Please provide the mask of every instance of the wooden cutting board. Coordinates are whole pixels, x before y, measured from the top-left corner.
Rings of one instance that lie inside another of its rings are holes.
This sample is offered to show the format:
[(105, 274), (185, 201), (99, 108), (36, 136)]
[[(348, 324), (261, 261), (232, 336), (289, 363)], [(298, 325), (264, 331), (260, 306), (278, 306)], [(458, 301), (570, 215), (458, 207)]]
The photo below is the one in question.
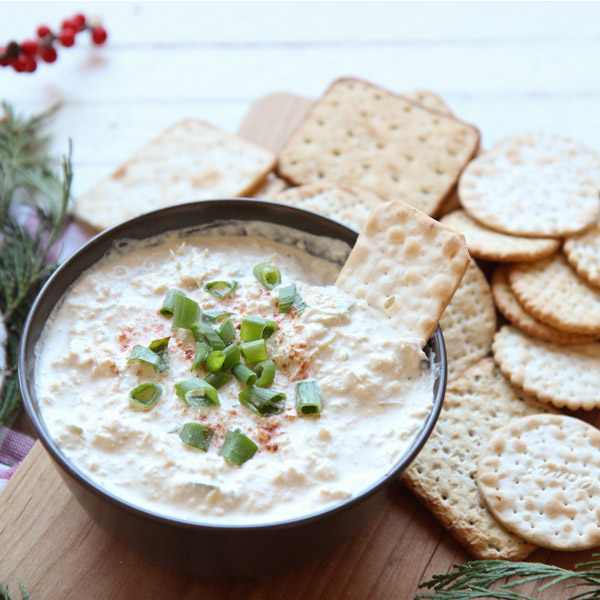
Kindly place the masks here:
[[(354, 598), (408, 600), (414, 598), (419, 584), (434, 574), (447, 572), (455, 562), (464, 562), (469, 559), (422, 506), (399, 484), (384, 509), (356, 536), (331, 554), (306, 566), (281, 574), (253, 579), (235, 580), (198, 578), (167, 569), (141, 558), (115, 541), (97, 527), (72, 497), (39, 441), (0, 495), (0, 581), (17, 589), (18, 576), (22, 578), (32, 600), (159, 599), (270, 599), (303, 600)], [(255, 103), (238, 132), (245, 137), (277, 152), (311, 105), (311, 101), (284, 93), (276, 93), (261, 99)], [(539, 551), (531, 558), (570, 568), (576, 563), (591, 559), (591, 553), (562, 554)], [(562, 600), (575, 594), (580, 588), (572, 588), (568, 593), (561, 589), (546, 590), (540, 597), (546, 600)], [(534, 595), (538, 584), (530, 584), (522, 592)]]

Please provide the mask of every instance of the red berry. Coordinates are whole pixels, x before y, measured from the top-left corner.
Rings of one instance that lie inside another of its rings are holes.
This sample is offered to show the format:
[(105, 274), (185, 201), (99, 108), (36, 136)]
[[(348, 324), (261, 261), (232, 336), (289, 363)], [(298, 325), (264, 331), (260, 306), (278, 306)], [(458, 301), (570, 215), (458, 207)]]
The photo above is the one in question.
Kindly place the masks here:
[(79, 29), (79, 25), (75, 19), (67, 19), (62, 22), (62, 28), (63, 30), (68, 29), (72, 29), (76, 31), (80, 30)]
[(47, 46), (43, 46), (40, 51), (40, 55), (43, 61), (50, 63), (54, 62), (57, 58), (57, 54), (56, 50), (52, 47)]
[[(10, 58), (8, 57), (2, 57), (4, 58), (0, 58), (0, 66), (4, 67), (5, 66), (9, 66), (12, 62)], [(0, 47), (0, 56), (4, 55), (6, 51), (6, 48)]]
[(103, 44), (107, 38), (107, 33), (105, 29), (101, 26), (97, 26), (92, 29), (92, 39), (94, 44), (99, 45)]
[(37, 41), (33, 40), (25, 40), (21, 45), (21, 49), (24, 54), (29, 57), (34, 57), (37, 53), (39, 49), (39, 45)]
[(66, 28), (59, 34), (58, 38), (61, 44), (66, 47), (70, 47), (74, 45), (75, 39), (75, 30), (71, 28)]
[(14, 59), (12, 64), (15, 71), (19, 72), (23, 72), (26, 70), (27, 64), (27, 60), (25, 56), (21, 55), (20, 55)]
[(40, 25), (37, 30), (37, 34), (39, 38), (43, 38), (48, 35), (52, 33), (49, 27), (45, 25)]
[(26, 64), (25, 69), (26, 71), (31, 73), (35, 71), (37, 67), (37, 63), (34, 58), (27, 56), (25, 60), (26, 60)]
[(80, 13), (79, 13), (75, 15), (74, 16), (72, 20), (78, 25), (78, 29), (82, 30), (86, 23), (86, 19), (84, 15)]

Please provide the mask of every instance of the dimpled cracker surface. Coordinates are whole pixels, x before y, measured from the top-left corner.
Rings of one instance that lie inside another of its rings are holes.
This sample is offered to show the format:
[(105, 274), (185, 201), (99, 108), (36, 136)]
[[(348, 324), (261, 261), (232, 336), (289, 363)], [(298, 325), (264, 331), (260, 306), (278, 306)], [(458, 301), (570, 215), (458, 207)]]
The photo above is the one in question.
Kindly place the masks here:
[(538, 319), (558, 329), (573, 333), (582, 333), (596, 336), (600, 334), (600, 289), (591, 285), (574, 272), (562, 253), (558, 253), (550, 257), (529, 263), (514, 264), (509, 271), (509, 283), (515, 295), (526, 311)]
[(559, 237), (581, 231), (595, 222), (600, 211), (600, 158), (596, 153), (577, 142), (558, 136), (539, 133), (515, 135), (498, 142), (490, 151), (480, 155), (467, 166), (459, 180), (459, 196), (463, 206), (471, 216), (487, 227), (515, 235)]
[(563, 248), (566, 256), (569, 262), (579, 275), (594, 285), (600, 286), (600, 226), (597, 222), (594, 226), (584, 232), (571, 237), (565, 241)]
[(108, 177), (75, 201), (73, 211), (77, 217), (99, 229), (107, 228), (142, 213), (180, 203), (206, 199), (243, 196), (252, 192), (275, 166), (275, 155), (271, 152), (198, 120), (186, 120), (175, 124), (140, 150)]
[(595, 337), (590, 335), (569, 333), (554, 328), (536, 319), (524, 310), (512, 291), (508, 281), (508, 266), (504, 265), (497, 268), (492, 277), (492, 292), (498, 310), (513, 324), (520, 329), (533, 336), (541, 339), (559, 344), (581, 344), (595, 341)]
[(480, 496), (476, 483), (477, 463), (480, 450), (497, 429), (518, 417), (549, 411), (546, 407), (512, 386), (502, 375), (492, 359), (484, 359), (472, 367), (448, 386), (442, 411), (434, 430), (424, 447), (403, 476), (403, 481), (426, 505), (449, 532), (474, 558), (516, 560), (525, 558), (534, 551), (535, 547), (506, 530), (489, 512)]
[(555, 550), (583, 550), (600, 545), (600, 430), (578, 419), (563, 415), (533, 415), (516, 420), (497, 431), (481, 451), (478, 467), (478, 487), (489, 509), (506, 528), (534, 544)]
[(441, 316), (456, 290), (468, 266), (470, 259), (463, 237), (403, 202), (390, 202), (381, 204), (372, 211), (336, 281), (336, 285), (358, 298), (365, 298), (367, 303), (389, 319), (390, 327), (395, 328), (400, 334), (416, 337), (422, 348), (432, 334)]
[(440, 322), (445, 342), (448, 361), (448, 374), (449, 380), (455, 379), (459, 375), (482, 358), (489, 354), (496, 329), (496, 312), (490, 288), (484, 275), (472, 259), (470, 264), (455, 294), (443, 314)]
[(288, 141), (279, 156), (278, 173), (295, 185), (322, 181), (357, 185), (378, 194), (384, 201), (401, 200), (419, 208), (428, 214), (434, 214), (455, 184), (461, 171), (477, 150), (479, 143), (479, 134), (476, 128), (453, 118), (427, 109), (409, 100), (363, 81), (352, 79), (344, 79), (334, 82), (312, 109)]
[(366, 221), (370, 211), (383, 202), (381, 199), (373, 193), (354, 186), (328, 184), (324, 183), (315, 183), (301, 186), (287, 190), (273, 197), (274, 201), (292, 205), (317, 212), (337, 220), (355, 229), (360, 230)]
[(287, 183), (282, 179), (273, 173), (269, 173), (262, 184), (252, 192), (251, 197), (259, 199), (270, 199), (275, 195), (281, 192), (287, 188)]
[(416, 103), (420, 104), (427, 109), (432, 110), (445, 114), (449, 116), (453, 116), (452, 111), (443, 99), (437, 94), (428, 90), (413, 90), (402, 94), (408, 99)]
[(494, 358), (504, 375), (510, 379), (513, 384), (521, 388), (541, 401), (548, 402), (559, 408), (566, 407), (572, 410), (582, 409), (589, 410), (600, 406), (600, 343), (594, 343), (571, 345), (561, 345), (531, 337), (512, 326), (504, 326), (497, 332), (492, 347)]
[(477, 258), (501, 262), (518, 262), (533, 261), (550, 255), (557, 251), (560, 246), (560, 240), (553, 238), (529, 238), (509, 235), (492, 230), (485, 227), (473, 219), (463, 210), (458, 210), (442, 217), (441, 222), (464, 235), (471, 255)]

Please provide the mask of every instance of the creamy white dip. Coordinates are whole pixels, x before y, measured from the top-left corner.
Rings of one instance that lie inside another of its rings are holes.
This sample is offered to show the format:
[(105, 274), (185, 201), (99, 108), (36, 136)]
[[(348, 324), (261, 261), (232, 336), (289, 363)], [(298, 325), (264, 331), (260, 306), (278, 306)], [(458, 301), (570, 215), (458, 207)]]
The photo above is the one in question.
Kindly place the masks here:
[[(421, 365), (425, 356), (414, 339), (400, 339), (367, 305), (331, 285), (340, 267), (291, 247), (252, 237), (186, 237), (171, 234), (158, 243), (112, 252), (73, 284), (52, 314), (37, 345), (35, 387), (46, 426), (66, 457), (84, 474), (118, 498), (159, 514), (200, 523), (251, 524), (282, 521), (315, 513), (360, 493), (391, 469), (413, 441), (432, 405), (432, 373)], [(276, 321), (279, 328), (267, 341), (268, 354), (278, 367), (272, 388), (287, 394), (282, 412), (268, 417), (257, 416), (239, 403), (238, 394), (245, 386), (235, 379), (218, 390), (220, 407), (191, 408), (175, 394), (174, 384), (190, 377), (205, 377), (207, 371), (190, 372), (196, 342), (189, 330), (172, 328), (172, 320), (158, 312), (168, 289), (179, 287), (203, 309), (220, 308), (234, 313), (232, 321), (237, 327), (245, 316), (257, 315)], [(278, 290), (268, 291), (252, 275), (253, 266), (269, 260), (279, 266), (283, 285), (294, 282), (308, 309), (278, 315)], [(226, 430), (239, 429), (259, 446), (256, 455), (240, 466), (232, 465), (219, 455)], [(171, 335), (167, 351), (169, 369), (161, 373), (138, 361), (127, 363), (133, 347)], [(321, 388), (323, 407), (319, 416), (300, 416), (295, 409), (296, 383), (303, 380), (316, 380)], [(202, 422), (216, 431), (207, 453), (183, 443), (175, 428), (189, 422)], [(145, 380), (160, 384), (164, 391), (154, 407), (144, 412), (129, 402), (129, 391)], [(205, 283), (216, 280), (238, 280), (239, 286), (229, 297), (219, 300), (204, 290)]]

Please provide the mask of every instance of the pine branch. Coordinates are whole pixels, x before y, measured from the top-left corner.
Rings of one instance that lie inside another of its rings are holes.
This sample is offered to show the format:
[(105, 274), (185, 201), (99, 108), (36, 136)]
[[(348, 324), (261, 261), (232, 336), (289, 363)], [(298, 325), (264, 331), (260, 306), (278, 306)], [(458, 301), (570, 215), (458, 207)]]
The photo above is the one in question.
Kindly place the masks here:
[(39, 132), (58, 107), (30, 118), (19, 118), (9, 104), (3, 103), (4, 116), (0, 120), (0, 312), (8, 333), (6, 383), (0, 394), (0, 426), (19, 411), (21, 403), (16, 377), (18, 345), (27, 314), (39, 290), (57, 265), (48, 263), (49, 250), (55, 245), (64, 225), (72, 180), (71, 144), (67, 156), (63, 158), (61, 175), (56, 175), (54, 159), (46, 152), (50, 137)]
[[(9, 593), (9, 586), (5, 586), (0, 583), (0, 600), (13, 600)], [(19, 576), (19, 586), (21, 594), (21, 600), (30, 600), (22, 580)], [(14, 600), (18, 600), (15, 597)]]
[(512, 589), (532, 581), (549, 580), (540, 587), (540, 592), (561, 583), (567, 588), (578, 586), (586, 586), (595, 588), (574, 595), (564, 600), (600, 600), (600, 560), (575, 565), (574, 571), (542, 563), (516, 562), (500, 560), (469, 561), (466, 565), (455, 564), (456, 571), (446, 574), (436, 575), (418, 587), (433, 589), (433, 594), (418, 594), (414, 600), (470, 600), (481, 599), (520, 600), (537, 600)]

